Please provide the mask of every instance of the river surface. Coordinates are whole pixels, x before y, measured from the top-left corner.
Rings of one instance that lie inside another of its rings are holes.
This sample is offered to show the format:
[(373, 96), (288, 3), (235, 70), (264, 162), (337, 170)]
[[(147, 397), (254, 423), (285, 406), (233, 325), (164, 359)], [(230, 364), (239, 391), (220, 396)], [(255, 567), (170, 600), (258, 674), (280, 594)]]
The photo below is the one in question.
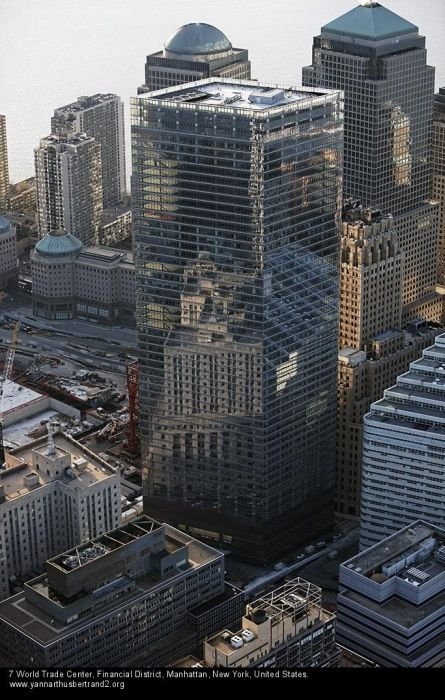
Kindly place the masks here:
[[(63, 0), (0, 0), (1, 52), (0, 89), (0, 114), (6, 114), (10, 170), (10, 180), (14, 182), (33, 174), (33, 149), (50, 131), (50, 119), (54, 109), (72, 101), (81, 95), (110, 92), (120, 95), (126, 103), (127, 139), (129, 144), (129, 97), (136, 94), (137, 86), (143, 83), (145, 56), (161, 49), (168, 37), (182, 24), (197, 21), (210, 23), (222, 30), (236, 47), (248, 48), (252, 64), (252, 76), (261, 80), (285, 84), (301, 84), (301, 67), (311, 63), (312, 37), (319, 33), (320, 27), (355, 6), (354, 0), (218, 0)], [(442, 0), (384, 0), (387, 7), (417, 25), (427, 38), (429, 63), (436, 66), (436, 87), (445, 86), (445, 57), (444, 52), (445, 4)], [(127, 146), (127, 171), (130, 166)]]

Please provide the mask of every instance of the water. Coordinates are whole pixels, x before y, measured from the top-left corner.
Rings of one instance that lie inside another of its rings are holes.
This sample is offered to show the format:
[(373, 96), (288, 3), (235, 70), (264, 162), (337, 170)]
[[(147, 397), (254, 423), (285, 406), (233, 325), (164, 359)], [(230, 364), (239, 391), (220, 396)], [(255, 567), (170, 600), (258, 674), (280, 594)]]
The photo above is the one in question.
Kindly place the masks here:
[[(11, 180), (15, 181), (33, 174), (33, 149), (50, 130), (50, 119), (54, 108), (67, 103), (79, 96), (100, 92), (112, 92), (121, 96), (126, 102), (127, 142), (129, 134), (129, 98), (144, 81), (145, 56), (160, 49), (170, 34), (183, 24), (194, 21), (208, 22), (220, 28), (235, 46), (249, 49), (253, 77), (269, 82), (296, 84), (301, 83), (301, 67), (311, 63), (312, 37), (319, 32), (321, 26), (353, 7), (357, 0), (276, 0), (272, 3), (268, 0), (182, 0), (0, 0), (0, 18), (2, 50), (2, 67), (0, 75), (0, 113), (6, 114)], [(445, 60), (443, 52), (443, 30), (445, 26), (445, 3), (441, 0), (384, 0), (385, 6), (416, 24), (427, 37), (429, 63), (436, 66), (436, 87), (445, 85)]]

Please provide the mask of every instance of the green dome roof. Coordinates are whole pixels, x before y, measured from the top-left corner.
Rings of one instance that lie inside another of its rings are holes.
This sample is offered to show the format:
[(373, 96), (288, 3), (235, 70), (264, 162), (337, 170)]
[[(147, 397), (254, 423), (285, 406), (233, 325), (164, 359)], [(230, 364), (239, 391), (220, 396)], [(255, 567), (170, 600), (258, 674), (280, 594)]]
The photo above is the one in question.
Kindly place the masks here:
[(375, 41), (410, 33), (418, 32), (418, 27), (376, 2), (369, 2), (365, 4), (358, 6), (336, 19), (322, 27), (321, 31), (333, 34), (340, 34)]
[(168, 52), (183, 55), (204, 55), (223, 52), (231, 49), (232, 45), (226, 36), (218, 29), (211, 25), (203, 23), (190, 23), (179, 28), (167, 41), (164, 48)]
[(64, 230), (55, 230), (44, 236), (35, 246), (35, 251), (40, 255), (48, 257), (72, 256), (80, 252), (83, 246), (81, 241), (71, 234)]
[(10, 221), (4, 217), (0, 215), (0, 234), (7, 233), (10, 231), (11, 227)]

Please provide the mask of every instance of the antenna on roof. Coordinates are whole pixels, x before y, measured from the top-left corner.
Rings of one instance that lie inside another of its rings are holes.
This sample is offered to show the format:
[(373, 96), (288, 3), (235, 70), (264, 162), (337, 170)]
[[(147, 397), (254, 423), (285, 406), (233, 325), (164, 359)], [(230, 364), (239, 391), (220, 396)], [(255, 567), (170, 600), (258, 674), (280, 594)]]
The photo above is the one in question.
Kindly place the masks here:
[(48, 423), (47, 432), (48, 430), (48, 437), (46, 455), (49, 456), (53, 456), (55, 453), (55, 447), (53, 435), (52, 427), (51, 423)]

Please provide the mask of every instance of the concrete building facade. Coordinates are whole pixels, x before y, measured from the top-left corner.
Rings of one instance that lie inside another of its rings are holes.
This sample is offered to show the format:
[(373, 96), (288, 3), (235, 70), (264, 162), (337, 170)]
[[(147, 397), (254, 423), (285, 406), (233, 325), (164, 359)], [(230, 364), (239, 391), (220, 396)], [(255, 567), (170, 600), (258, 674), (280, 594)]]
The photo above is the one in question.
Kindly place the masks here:
[(340, 514), (358, 518), (360, 509), (363, 419), (371, 404), (382, 396), (385, 389), (396, 381), (398, 375), (404, 371), (434, 339), (443, 327), (442, 313), (438, 315), (437, 322), (413, 321), (406, 322), (403, 318), (402, 291), (406, 255), (401, 248), (392, 217), (382, 215), (379, 210), (362, 207), (357, 201), (349, 200), (344, 205), (341, 239), (339, 352), (338, 361), (337, 485), (336, 492), (336, 510)]
[(241, 630), (234, 632), (227, 629), (208, 639), (204, 644), (204, 661), (206, 666), (232, 669), (262, 667), (283, 668), (334, 667), (339, 665), (340, 653), (335, 641), (335, 615), (321, 608), (321, 589), (300, 577), (287, 583), (270, 593), (248, 604), (242, 622)]
[(104, 667), (135, 664), (140, 666), (143, 657), (145, 666), (165, 666), (183, 653), (188, 654), (194, 649), (196, 637), (187, 632), (187, 612), (199, 602), (203, 603), (221, 595), (224, 590), (224, 555), (167, 525), (162, 525), (144, 515), (95, 539), (48, 560), (46, 574), (25, 584), (25, 591), (0, 604), (0, 654), (10, 665), (40, 667)]
[(103, 206), (101, 151), (100, 145), (94, 139), (82, 133), (65, 136), (51, 135), (41, 140), (40, 147), (35, 149), (35, 162), (39, 234), (41, 238), (50, 232), (63, 228), (80, 239), (85, 245), (94, 245), (97, 240)]
[(250, 79), (250, 63), (247, 50), (234, 48), (225, 35), (219, 30), (211, 25), (203, 23), (191, 23), (181, 27), (171, 35), (165, 44), (163, 50), (147, 56), (145, 70), (145, 84), (138, 89), (139, 94), (146, 92), (170, 87), (214, 76), (238, 79)]
[(384, 667), (418, 668), (445, 667), (445, 529), (417, 520), (340, 565), (339, 590), (337, 601), (337, 642)]
[(125, 146), (124, 117), (124, 106), (120, 98), (114, 94), (94, 94), (96, 95), (79, 97), (77, 101), (56, 109), (51, 120), (51, 129), (53, 134), (59, 134), (63, 136), (84, 133), (95, 139), (96, 143), (100, 145), (101, 153), (103, 204), (104, 208), (115, 206), (121, 202), (126, 193)]
[(175, 523), (252, 558), (271, 558), (304, 537), (329, 527), (332, 511), (334, 461), (338, 291), (337, 269), (342, 127), (341, 101), (338, 93), (263, 85), (253, 81), (209, 79), (181, 88), (168, 88), (133, 100), (133, 206), (137, 276), (137, 320), (139, 336), (140, 419), (145, 471), (144, 511)]
[(52, 320), (63, 320), (73, 318), (91, 319), (103, 324), (112, 325), (134, 325), (135, 303), (135, 271), (132, 253), (99, 246), (82, 246), (81, 241), (65, 231), (53, 231), (38, 242), (31, 254), (31, 268), (33, 313), (37, 316)]
[(103, 213), (98, 235), (98, 246), (111, 246), (132, 236), (132, 212), (130, 208), (126, 207), (108, 208)]
[(6, 123), (6, 119), (4, 115), (0, 115), (0, 208), (4, 208), (7, 206), (7, 202), (9, 195), (9, 176), (8, 153), (7, 144)]
[(16, 214), (22, 214), (31, 218), (34, 220), (37, 212), (37, 193), (35, 177), (31, 177), (11, 185), (10, 190), (8, 204), (8, 209)]
[(18, 578), (42, 571), (47, 559), (62, 551), (103, 533), (119, 524), (121, 508), (119, 472), (72, 438), (62, 433), (51, 434), (47, 437), (41, 438), (6, 453), (6, 468), (0, 471), (0, 540), (2, 551), (0, 574), (0, 594), (2, 599), (9, 596), (11, 585)]
[(414, 519), (424, 519), (434, 523), (439, 527), (445, 527), (445, 435), (444, 426), (445, 404), (445, 333), (435, 338), (435, 344), (423, 351), (423, 356), (410, 364), (409, 371), (397, 377), (397, 384), (385, 390), (382, 399), (372, 404), (370, 412), (364, 417), (362, 487), (360, 533), (360, 549), (376, 544)]
[(17, 263), (17, 242), (16, 229), (7, 218), (0, 216), (0, 290), (5, 289), (9, 282), (17, 277), (18, 272)]

